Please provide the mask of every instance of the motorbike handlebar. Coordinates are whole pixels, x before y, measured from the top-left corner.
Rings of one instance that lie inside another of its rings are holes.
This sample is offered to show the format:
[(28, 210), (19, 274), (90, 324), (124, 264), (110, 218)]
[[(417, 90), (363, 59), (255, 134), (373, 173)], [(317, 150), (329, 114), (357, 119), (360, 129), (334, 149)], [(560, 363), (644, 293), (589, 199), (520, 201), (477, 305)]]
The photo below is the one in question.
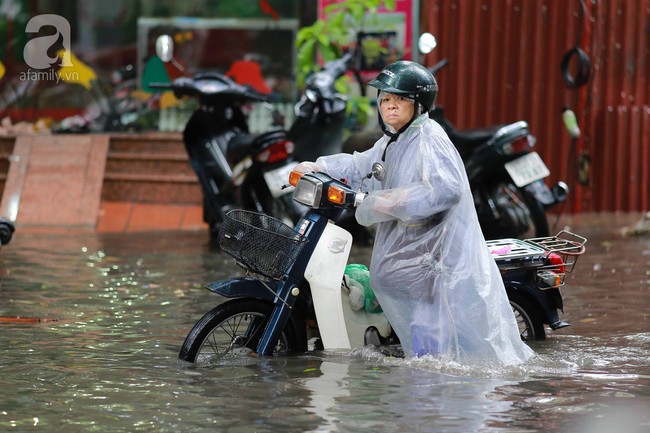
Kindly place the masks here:
[(222, 95), (226, 97), (234, 97), (239, 98), (253, 102), (268, 102), (270, 98), (266, 95), (258, 92), (250, 86), (244, 86), (237, 83), (220, 74), (214, 73), (202, 73), (189, 77), (180, 77), (169, 83), (150, 83), (148, 87), (158, 89), (166, 89), (173, 90), (177, 97), (184, 96), (205, 96), (209, 97)]
[(270, 100), (269, 96), (258, 92), (254, 89), (250, 87), (246, 87), (246, 90), (244, 96), (249, 99), (253, 101), (262, 102), (269, 102)]
[(338, 59), (327, 62), (319, 71), (315, 72), (307, 78), (305, 92), (313, 96), (307, 97), (314, 104), (322, 105), (325, 113), (330, 114), (340, 110), (340, 105), (335, 102), (342, 97), (336, 92), (335, 83), (338, 78), (346, 73), (349, 64), (353, 57), (353, 53), (349, 52)]
[(350, 62), (353, 57), (353, 53), (349, 52), (338, 59), (325, 64), (323, 69), (329, 73), (335, 78), (342, 76), (347, 70)]
[(168, 89), (172, 88), (172, 84), (170, 83), (149, 83), (148, 86), (149, 88), (160, 89)]

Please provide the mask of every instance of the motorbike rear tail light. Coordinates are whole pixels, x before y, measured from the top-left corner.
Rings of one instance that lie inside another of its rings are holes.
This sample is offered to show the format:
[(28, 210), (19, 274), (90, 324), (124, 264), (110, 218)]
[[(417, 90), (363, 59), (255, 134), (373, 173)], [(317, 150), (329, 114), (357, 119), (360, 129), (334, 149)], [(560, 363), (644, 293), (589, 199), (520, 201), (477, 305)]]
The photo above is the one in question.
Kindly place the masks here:
[(293, 152), (295, 147), (293, 142), (288, 140), (284, 140), (273, 143), (269, 146), (257, 154), (255, 158), (257, 161), (265, 163), (273, 163), (287, 159)]
[(504, 153), (509, 154), (517, 154), (527, 152), (535, 146), (535, 140), (534, 136), (530, 135), (526, 135), (521, 137), (520, 137), (511, 142), (504, 145), (503, 148)]
[(564, 274), (565, 272), (565, 263), (563, 257), (556, 253), (551, 253), (548, 255), (548, 259), (549, 265), (556, 266), (555, 271), (560, 274)]

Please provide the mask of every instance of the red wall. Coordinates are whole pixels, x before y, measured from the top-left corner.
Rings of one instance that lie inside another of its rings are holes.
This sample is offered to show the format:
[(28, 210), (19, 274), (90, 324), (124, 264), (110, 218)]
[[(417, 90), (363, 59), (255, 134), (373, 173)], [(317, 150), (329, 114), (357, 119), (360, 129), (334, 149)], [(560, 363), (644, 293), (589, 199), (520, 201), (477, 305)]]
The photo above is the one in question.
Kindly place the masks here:
[[(549, 184), (564, 179), (571, 188), (570, 197), (563, 210), (567, 212), (598, 211), (649, 211), (650, 159), (650, 0), (587, 0), (583, 3), (577, 0), (421, 0), (421, 30), (433, 33), (438, 38), (438, 47), (424, 59), (428, 66), (445, 57), (451, 63), (437, 75), (440, 88), (438, 103), (444, 105), (447, 116), (458, 128), (473, 128), (525, 119), (537, 139), (537, 149), (551, 170)], [(561, 69), (563, 57), (577, 42), (591, 62), (590, 76), (586, 84), (577, 88), (567, 88)], [(575, 110), (583, 134), (578, 140), (571, 140), (563, 125), (561, 115), (563, 105)], [(579, 156), (590, 163), (589, 182), (585, 186), (576, 181)]]

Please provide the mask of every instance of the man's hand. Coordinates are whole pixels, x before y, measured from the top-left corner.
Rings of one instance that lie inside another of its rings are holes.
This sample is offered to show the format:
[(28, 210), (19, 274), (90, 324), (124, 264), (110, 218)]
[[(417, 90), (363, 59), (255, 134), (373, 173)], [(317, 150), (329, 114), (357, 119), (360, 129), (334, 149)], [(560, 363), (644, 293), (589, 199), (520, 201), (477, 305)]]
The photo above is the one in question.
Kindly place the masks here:
[(367, 194), (365, 193), (360, 192), (355, 194), (354, 207), (358, 207), (363, 201), (365, 198)]
[(304, 173), (319, 172), (323, 171), (323, 168), (319, 165), (314, 162), (306, 161), (299, 163), (298, 165), (294, 167), (294, 170), (300, 172), (300, 173)]

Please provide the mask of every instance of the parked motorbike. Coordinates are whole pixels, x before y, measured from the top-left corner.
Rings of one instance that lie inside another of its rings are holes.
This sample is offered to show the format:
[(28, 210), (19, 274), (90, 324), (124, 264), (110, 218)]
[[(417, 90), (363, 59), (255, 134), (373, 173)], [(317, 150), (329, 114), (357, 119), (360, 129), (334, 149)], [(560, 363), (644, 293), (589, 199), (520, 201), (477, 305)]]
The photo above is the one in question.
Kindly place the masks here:
[[(295, 162), (314, 161), (319, 157), (343, 152), (344, 142), (344, 125), (346, 118), (347, 97), (336, 92), (335, 84), (337, 80), (347, 72), (355, 55), (351, 50), (339, 58), (325, 63), (321, 69), (312, 73), (305, 81), (305, 87), (302, 97), (295, 106), (296, 119), (290, 128), (288, 133), (295, 146), (294, 158)], [(339, 217), (337, 223), (353, 233), (356, 242), (363, 244), (371, 244), (374, 237), (374, 231), (358, 224), (355, 219), (353, 210), (345, 209)], [(306, 207), (296, 214), (298, 218), (306, 212)]]
[(288, 134), (295, 144), (295, 150), (294, 155), (297, 161), (313, 161), (320, 156), (335, 154), (342, 152), (344, 126), (347, 102), (347, 98), (343, 95), (336, 92), (335, 85), (336, 80), (346, 73), (353, 54), (349, 52), (338, 59), (325, 63), (321, 69), (308, 76), (305, 81), (305, 87), (302, 97), (295, 106), (296, 119), (290, 128)]
[[(249, 87), (238, 84), (223, 74), (216, 72), (194, 74), (190, 77), (178, 77), (170, 83), (150, 83), (148, 87), (172, 90), (176, 97), (188, 96), (199, 99), (198, 106), (189, 119), (183, 131), (183, 139), (188, 156), (202, 188), (203, 196), (204, 221), (209, 224), (211, 236), (215, 236), (228, 210), (237, 207), (267, 213), (289, 223), (297, 221), (295, 205), (290, 196), (290, 190), (281, 188), (295, 163), (291, 158), (294, 146), (283, 127), (283, 118), (274, 110), (274, 128), (259, 135), (250, 134), (244, 110), (245, 105), (255, 102), (268, 102), (268, 97)], [(157, 54), (164, 61), (170, 61), (171, 53), (164, 50)], [(157, 44), (157, 48), (174, 46), (169, 42), (165, 44)]]
[[(429, 113), (431, 118), (437, 121), (445, 130), (464, 161), (482, 231), (486, 239), (495, 239), (507, 237), (520, 238), (549, 236), (550, 232), (546, 211), (556, 205), (565, 201), (569, 192), (567, 184), (561, 181), (549, 188), (543, 180), (551, 174), (535, 149), (536, 139), (530, 132), (528, 123), (523, 120), (508, 124), (495, 125), (477, 129), (458, 129), (446, 118), (443, 107), (437, 106)], [(418, 41), (421, 53), (429, 53), (436, 45), (435, 37), (425, 32)], [(376, 136), (371, 134), (366, 142), (355, 141), (346, 151), (363, 151), (372, 146)], [(450, 62), (444, 59), (429, 69), (435, 75)]]
[[(546, 211), (555, 205), (566, 200), (568, 193), (568, 186), (562, 181), (549, 188), (543, 180), (551, 174), (537, 152), (533, 150), (537, 140), (530, 132), (528, 122), (522, 121), (476, 129), (458, 130), (445, 116), (443, 107), (435, 107), (430, 113), (430, 117), (438, 122), (447, 133), (462, 157), (471, 187), (477, 212), (483, 233), (487, 240), (505, 237), (515, 237), (548, 236), (550, 232)], [(430, 68), (434, 75), (449, 62), (445, 59)]]
[[(569, 190), (567, 184), (561, 181), (549, 188), (543, 180), (551, 174), (537, 152), (533, 151), (537, 140), (530, 132), (528, 123), (523, 121), (480, 128), (459, 130), (445, 116), (443, 107), (436, 106), (430, 113), (430, 117), (438, 122), (447, 133), (463, 159), (474, 198), (475, 205), (483, 233), (486, 239), (494, 239), (507, 237), (520, 238), (549, 236), (550, 232), (546, 211), (556, 205), (566, 200)], [(420, 38), (418, 45), (421, 53), (425, 54), (433, 50), (437, 44), (434, 36), (426, 32)], [(435, 75), (450, 62), (444, 58), (429, 69)]]
[[(350, 297), (352, 291), (343, 278), (352, 243), (352, 235), (334, 222), (344, 209), (352, 209), (359, 203), (363, 193), (354, 191), (346, 184), (323, 173), (301, 174), (295, 171), (290, 174), (290, 183), (295, 186), (292, 199), (310, 208), (294, 229), (269, 216), (242, 210), (229, 212), (219, 234), (220, 246), (250, 275), (215, 282), (206, 286), (209, 290), (229, 300), (211, 309), (192, 327), (180, 350), (179, 359), (190, 362), (219, 359), (229, 356), (255, 353), (266, 356), (307, 351), (309, 341), (314, 341), (314, 348), (331, 349), (349, 349), (368, 344), (376, 346), (384, 353), (400, 356), (399, 341), (384, 314), (373, 310), (351, 306)], [(584, 244), (563, 236), (537, 239), (528, 243), (512, 239), (489, 245), (498, 260), (513, 308), (517, 315), (522, 338), (526, 340), (545, 338), (544, 323), (556, 329), (567, 325), (558, 319), (557, 310), (562, 308), (561, 297), (558, 287), (564, 283), (564, 276), (574, 268), (575, 260), (584, 250)], [(380, 177), (380, 169), (373, 169), (373, 176)], [(573, 262), (565, 259), (569, 254)]]

